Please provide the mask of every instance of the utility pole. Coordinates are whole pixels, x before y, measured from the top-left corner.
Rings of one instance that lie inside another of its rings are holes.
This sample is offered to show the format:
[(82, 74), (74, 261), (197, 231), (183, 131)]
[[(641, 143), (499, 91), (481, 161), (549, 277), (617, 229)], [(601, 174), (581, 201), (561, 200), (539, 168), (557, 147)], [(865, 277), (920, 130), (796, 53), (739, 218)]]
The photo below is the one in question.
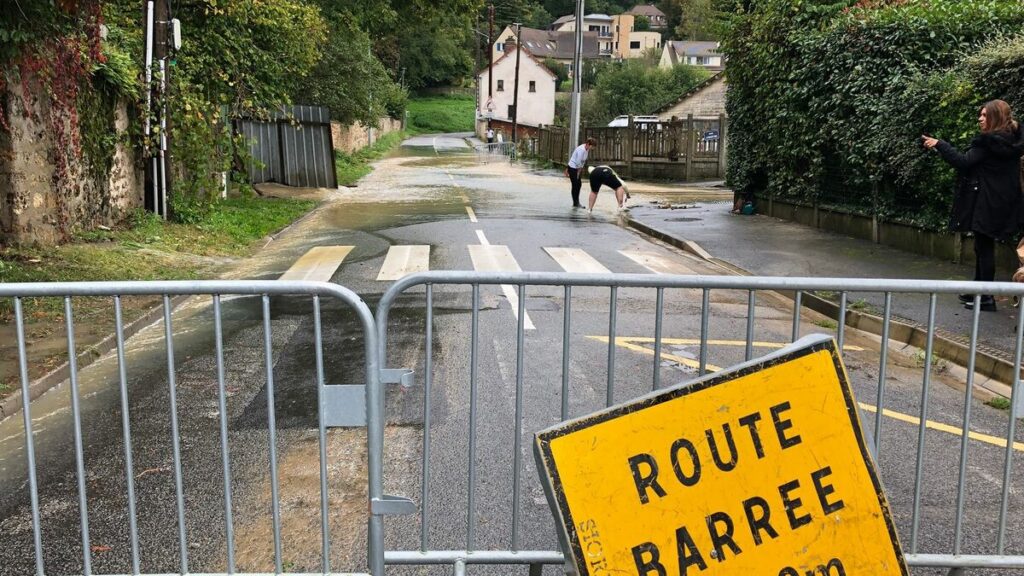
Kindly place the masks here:
[(488, 52), (489, 68), (488, 73), (488, 97), (489, 103), (493, 95), (493, 64), (494, 58), (493, 51), (494, 31), (494, 19), (495, 9), (493, 4), (490, 4), (488, 8), (489, 29), (488, 34)]
[(521, 23), (514, 23), (516, 30), (516, 57), (514, 77), (513, 103), (512, 120), (512, 136), (513, 144), (517, 144), (518, 95), (520, 66), (521, 44)]
[(570, 116), (570, 150), (578, 145), (580, 141), (581, 92), (582, 88), (583, 72), (582, 58), (583, 42), (584, 0), (576, 0), (574, 42), (573, 77), (571, 97)]

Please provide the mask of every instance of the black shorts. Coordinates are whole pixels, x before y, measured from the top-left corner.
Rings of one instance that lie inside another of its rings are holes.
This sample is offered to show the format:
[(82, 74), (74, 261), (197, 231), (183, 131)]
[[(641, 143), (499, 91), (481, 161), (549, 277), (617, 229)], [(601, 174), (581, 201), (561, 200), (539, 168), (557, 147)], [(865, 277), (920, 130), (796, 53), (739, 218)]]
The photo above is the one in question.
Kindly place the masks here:
[(590, 175), (590, 187), (593, 193), (597, 193), (602, 186), (607, 186), (613, 189), (617, 189), (623, 186), (622, 182), (616, 177), (612, 170), (606, 167), (594, 168)]

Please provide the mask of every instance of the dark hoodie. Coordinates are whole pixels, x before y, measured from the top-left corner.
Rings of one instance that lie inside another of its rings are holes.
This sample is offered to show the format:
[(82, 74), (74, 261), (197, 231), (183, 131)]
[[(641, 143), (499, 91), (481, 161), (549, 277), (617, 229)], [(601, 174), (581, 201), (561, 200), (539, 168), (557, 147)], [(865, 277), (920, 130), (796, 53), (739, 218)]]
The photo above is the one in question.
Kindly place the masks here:
[(1021, 184), (1021, 159), (1024, 154), (1024, 129), (1017, 124), (1012, 132), (983, 133), (974, 138), (966, 153), (962, 154), (946, 141), (940, 141), (936, 147), (943, 159), (957, 170), (959, 177), (951, 218), (950, 228), (954, 231), (979, 233), (999, 239), (1013, 237), (1019, 232), (1024, 218), (1024, 195)]

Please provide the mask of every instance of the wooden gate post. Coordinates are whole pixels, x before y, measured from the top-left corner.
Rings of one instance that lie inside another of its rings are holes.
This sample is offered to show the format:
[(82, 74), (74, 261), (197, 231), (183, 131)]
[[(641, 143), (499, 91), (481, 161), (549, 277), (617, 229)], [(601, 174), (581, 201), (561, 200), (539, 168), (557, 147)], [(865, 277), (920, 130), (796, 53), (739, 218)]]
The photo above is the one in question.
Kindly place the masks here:
[(726, 177), (727, 159), (726, 151), (727, 125), (727, 117), (723, 114), (719, 114), (719, 132), (717, 177), (722, 178)]
[(627, 178), (628, 177), (632, 179), (633, 175), (633, 163), (635, 136), (635, 129), (634, 116), (629, 114), (626, 133), (626, 137), (624, 154), (625, 158)]
[(685, 131), (686, 145), (685, 175), (684, 178), (687, 182), (691, 180), (692, 172), (692, 164), (695, 146), (695, 134), (693, 113), (687, 115), (687, 122)]

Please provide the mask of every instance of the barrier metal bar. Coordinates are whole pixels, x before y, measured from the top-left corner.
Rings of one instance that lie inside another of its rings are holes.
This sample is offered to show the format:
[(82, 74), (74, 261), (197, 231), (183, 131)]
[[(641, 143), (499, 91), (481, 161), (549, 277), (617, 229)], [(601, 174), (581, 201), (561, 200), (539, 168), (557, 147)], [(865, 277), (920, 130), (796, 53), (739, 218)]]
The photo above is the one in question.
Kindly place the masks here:
[(524, 343), (525, 335), (524, 330), (526, 294), (525, 285), (520, 284), (518, 288), (518, 304), (516, 368), (516, 384), (514, 426), (513, 459), (513, 489), (511, 541), (513, 551), (519, 551), (519, 525), (521, 494), (521, 449), (523, 421), (523, 395)]
[(887, 364), (892, 298), (891, 293), (885, 293), (882, 336), (881, 338), (879, 372), (876, 402), (877, 411), (875, 416), (874, 429), (874, 452), (876, 461), (880, 459), (882, 424), (885, 384), (887, 376)]
[(617, 298), (617, 287), (612, 286), (610, 290), (609, 319), (609, 335), (608, 346), (607, 371), (606, 407), (610, 407), (614, 402), (615, 357), (616, 347)]
[(421, 551), (426, 551), (429, 544), (428, 540), (429, 526), (428, 521), (429, 485), (429, 466), (431, 446), (430, 428), (432, 379), (433, 299), (433, 285), (427, 284), (426, 289), (425, 349), (424, 386), (424, 413), (422, 455), (422, 475), (420, 515), (420, 537)]
[(76, 470), (79, 506), (81, 538), (83, 550), (83, 573), (87, 576), (91, 575), (91, 548), (90, 544), (83, 443), (76, 350), (74, 332), (74, 327), (71, 298), (65, 295), (64, 302), (65, 325), (70, 374), (70, 388), (74, 435)]
[[(920, 514), (920, 497), (922, 484), (924, 460), (924, 454), (931, 375), (931, 369), (935, 329), (937, 294), (931, 293), (929, 303), (928, 327), (924, 363), (924, 373), (921, 396), (921, 408), (919, 420), (917, 456), (915, 468), (915, 484), (913, 500), (910, 551), (913, 555), (917, 550)], [(880, 417), (880, 411), (876, 417)]]
[[(478, 350), (479, 320), (479, 302), (480, 288), (479, 284), (473, 284), (472, 291), (470, 381), (469, 447), (468, 462), (468, 477), (467, 526), (467, 550), (473, 550), (475, 545), (475, 489), (476, 467), (475, 462), (476, 440)], [(380, 325), (386, 331), (386, 318)], [(386, 336), (382, 341), (386, 340)]]
[(315, 357), (317, 381), (318, 415), (318, 435), (320, 466), (321, 524), (322, 570), (326, 573), (330, 573), (330, 540), (327, 453), (327, 446), (323, 392), (326, 384), (324, 372), (320, 297), (314, 294), (313, 301), (314, 335)]
[(568, 418), (569, 410), (569, 357), (571, 325), (571, 286), (565, 286), (564, 303), (563, 333), (562, 342), (562, 380), (561, 403), (561, 420), (564, 421)]
[(133, 573), (138, 574), (140, 570), (139, 547), (134, 479), (133, 452), (132, 448), (130, 418), (123, 326), (121, 300), (119, 296), (114, 296), (116, 349), (122, 417), (122, 430), (124, 441), (126, 485), (128, 505), (128, 514), (132, 569)]
[(232, 488), (227, 416), (226, 383), (223, 347), (223, 325), (220, 295), (213, 295), (213, 301), (218, 390), (218, 406), (220, 413), (220, 428), (224, 501), (226, 536), (226, 552), (228, 573), (232, 575), (235, 571), (234, 525), (233, 518)]
[(800, 333), (800, 318), (801, 310), (802, 292), (801, 290), (797, 290), (794, 297), (793, 314), (792, 334), (791, 339), (794, 342), (799, 339)]
[(840, 298), (840, 304), (839, 315), (837, 319), (837, 349), (840, 356), (844, 356), (845, 328), (846, 323), (847, 305), (848, 295), (846, 291), (842, 291)]
[(271, 489), (274, 551), (275, 566), (278, 573), (283, 572), (283, 564), (280, 519), (279, 480), (277, 464), (277, 446), (275, 401), (272, 350), (272, 341), (270, 317), (270, 299), (268, 295), (262, 295), (262, 309), (264, 340), (264, 352), (266, 377), (267, 415), (268, 425), (269, 465)]
[(169, 394), (169, 406), (171, 426), (175, 490), (181, 574), (188, 574), (188, 553), (185, 518), (184, 494), (182, 476), (180, 440), (177, 409), (177, 393), (172, 320), (172, 309), (169, 295), (164, 294), (163, 301), (164, 322)]
[(744, 357), (745, 361), (750, 361), (753, 356), (753, 346), (755, 319), (755, 310), (756, 294), (754, 290), (750, 290), (748, 294), (747, 324), (746, 329), (746, 337)]
[(708, 347), (708, 342), (710, 303), (710, 289), (704, 288), (702, 295), (700, 339), (699, 364), (699, 375), (702, 376), (706, 374)]
[(38, 576), (43, 576), (45, 572), (42, 550), (41, 529), (39, 508), (38, 489), (32, 419), (31, 418), (29, 381), (23, 310), (21, 298), (16, 296), (14, 300), (19, 366), (19, 374), (21, 383), (23, 424), (25, 436), (26, 462), (29, 479), (32, 524), (36, 571)]
[(662, 346), (662, 332), (664, 301), (664, 288), (657, 288), (656, 295), (655, 326), (654, 360), (653, 363), (653, 379), (652, 390), (657, 390), (660, 385), (660, 374)]

